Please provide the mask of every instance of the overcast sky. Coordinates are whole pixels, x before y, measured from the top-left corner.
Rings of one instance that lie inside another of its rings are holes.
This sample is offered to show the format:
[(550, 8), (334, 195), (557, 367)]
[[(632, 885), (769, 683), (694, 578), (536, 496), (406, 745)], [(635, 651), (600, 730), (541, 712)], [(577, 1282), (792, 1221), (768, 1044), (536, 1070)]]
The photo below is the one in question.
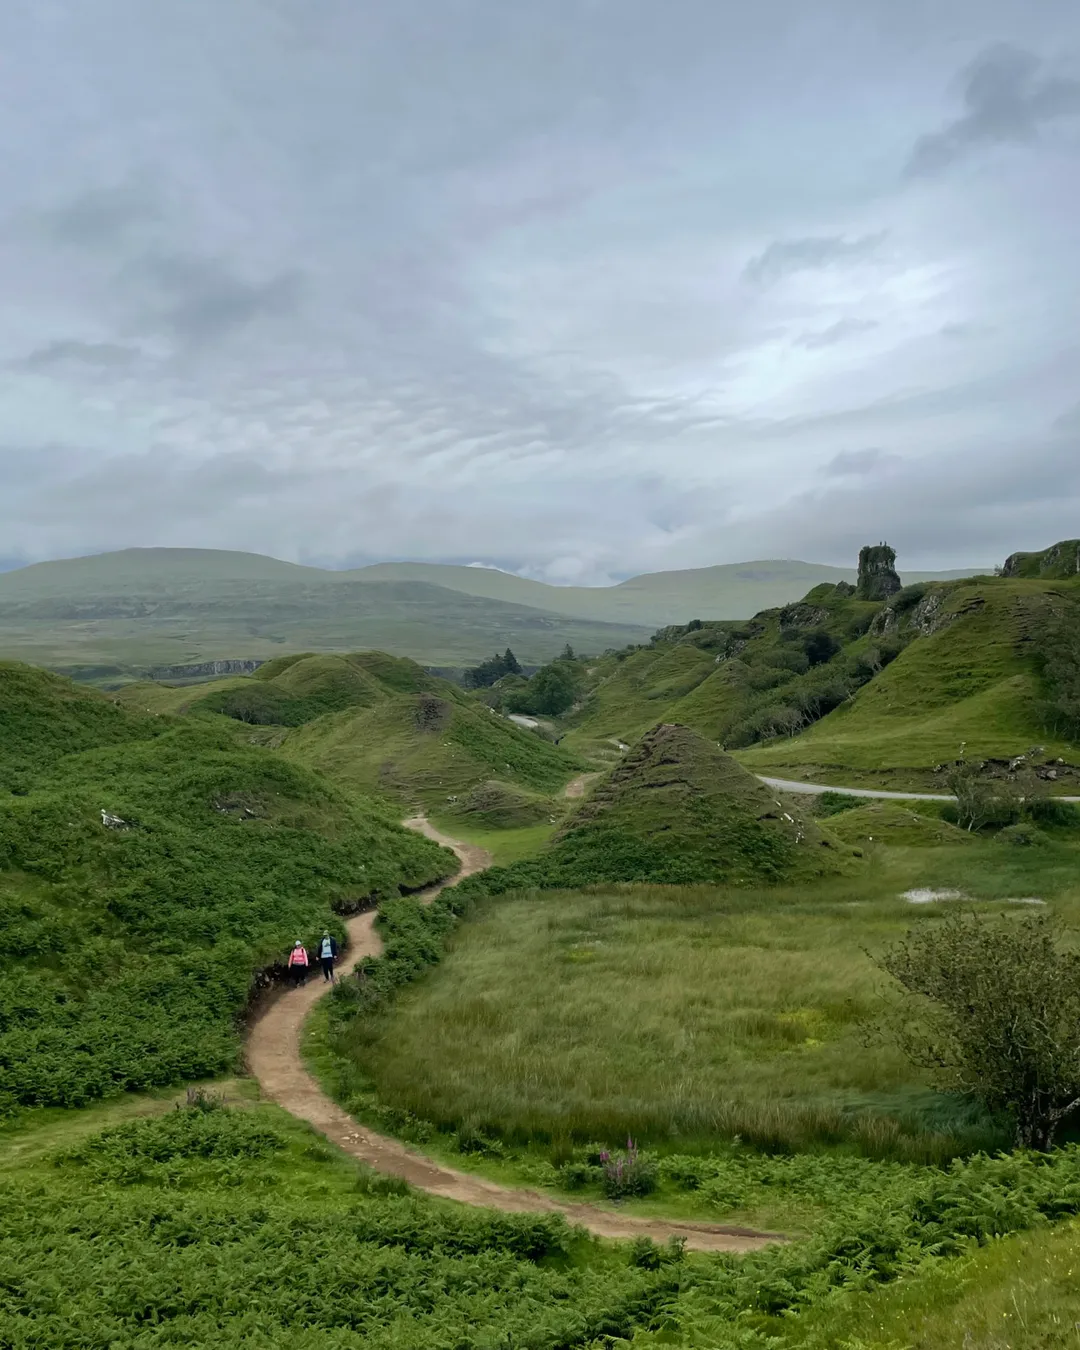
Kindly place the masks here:
[(334, 564), (396, 558), (493, 563), (551, 581), (595, 583), (641, 571), (777, 556), (850, 564), (860, 543), (888, 538), (909, 568), (982, 564), (1080, 532), (1080, 5), (1072, 0), (265, 0), (10, 0), (0, 8), (0, 382), (0, 558), (30, 560), (138, 545), (226, 547)]

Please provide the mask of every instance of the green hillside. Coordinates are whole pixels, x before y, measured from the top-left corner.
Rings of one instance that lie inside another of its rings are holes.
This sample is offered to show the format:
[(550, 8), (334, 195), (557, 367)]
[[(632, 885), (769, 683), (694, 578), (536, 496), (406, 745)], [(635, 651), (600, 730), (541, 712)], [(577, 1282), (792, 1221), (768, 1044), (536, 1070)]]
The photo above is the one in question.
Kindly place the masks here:
[[(914, 629), (897, 657), (849, 699), (793, 739), (779, 737), (740, 756), (755, 771), (812, 778), (820, 770), (828, 781), (845, 781), (846, 772), (923, 782), (937, 765), (958, 760), (1008, 760), (1041, 746), (1039, 761), (1076, 759), (1076, 746), (1048, 730), (1045, 711), (1048, 689), (1039, 668), (1057, 615), (1068, 613), (1073, 631), (1080, 631), (1080, 587), (1051, 582), (986, 578), (930, 591), (911, 612), (909, 623)], [(888, 606), (874, 626), (885, 635), (905, 635)], [(1063, 784), (1073, 776), (1061, 768), (1057, 781)]]
[(817, 581), (851, 579), (849, 570), (788, 561), (767, 561), (646, 575), (609, 587), (555, 587), (488, 568), (394, 562), (350, 571), (329, 571), (247, 553), (196, 549), (133, 549), (83, 558), (37, 564), (0, 574), (0, 656), (42, 664), (79, 678), (116, 685), (154, 670), (221, 660), (269, 660), (285, 650), (346, 651), (372, 647), (444, 667), (468, 666), (509, 645), (527, 665), (548, 661), (568, 642), (578, 651), (597, 653), (645, 641), (656, 627), (700, 617), (742, 618), (769, 606), (795, 600)]
[[(369, 708), (330, 714), (290, 732), (281, 745), (281, 753), (290, 760), (310, 767), (350, 790), (386, 795), (409, 807), (421, 805), (442, 815), (485, 810), (498, 814), (501, 808), (491, 794), (501, 786), (513, 798), (523, 796), (518, 814), (543, 816), (546, 804), (583, 765), (577, 758), (533, 733), (520, 728), (441, 681), (440, 689), (385, 698)], [(478, 803), (471, 794), (486, 785), (490, 804)]]
[(935, 788), (934, 770), (959, 759), (1008, 762), (1037, 748), (1035, 761), (1047, 783), (1080, 792), (1080, 769), (1073, 769), (1080, 729), (1080, 582), (1000, 576), (908, 585), (881, 600), (865, 600), (848, 584), (815, 586), (800, 602), (760, 613), (749, 621), (692, 623), (660, 630), (649, 645), (607, 655), (590, 664), (584, 699), (565, 722), (567, 744), (587, 753), (633, 740), (660, 718), (682, 723), (719, 742), (757, 772), (826, 782)]
[[(796, 601), (818, 583), (855, 582), (855, 569), (776, 559), (644, 574), (612, 586), (596, 587), (553, 586), (492, 568), (408, 562), (378, 564), (346, 574), (360, 579), (424, 582), (487, 598), (526, 605), (595, 621), (631, 623), (656, 627), (687, 622), (690, 618), (725, 619), (750, 617), (761, 610)], [(970, 576), (975, 569), (936, 573), (904, 573), (909, 582)]]
[(577, 650), (598, 651), (647, 639), (649, 630), (632, 622), (608, 623), (476, 596), (422, 582), (356, 580), (356, 575), (301, 567), (253, 555), (181, 550), (134, 550), (125, 553), (38, 565), (0, 575), (0, 655), (44, 665), (86, 679), (117, 683), (163, 668), (224, 659), (271, 659), (289, 650), (348, 651), (371, 647), (439, 666), (456, 667), (472, 664), (510, 645), (524, 663), (536, 664), (550, 659), (569, 641)]
[(573, 888), (604, 882), (701, 883), (759, 884), (834, 874), (841, 870), (846, 853), (795, 804), (786, 804), (714, 745), (683, 725), (661, 724), (649, 731), (562, 824), (548, 849), (537, 858), (519, 862), (463, 883), (469, 889), (496, 894), (535, 886)]
[(42, 671), (7, 665), (0, 669), (0, 732), (17, 751), (15, 792), (0, 796), (0, 1102), (71, 1105), (124, 1090), (218, 1073), (235, 1065), (239, 1049), (235, 1020), (248, 1001), (257, 970), (276, 963), (298, 935), (312, 941), (326, 923), (342, 934), (339, 914), (372, 897), (394, 895), (454, 870), (446, 852), (400, 827), (382, 807), (342, 793), (309, 771), (257, 746), (241, 745), (228, 726), (203, 719), (176, 722), (130, 712)]

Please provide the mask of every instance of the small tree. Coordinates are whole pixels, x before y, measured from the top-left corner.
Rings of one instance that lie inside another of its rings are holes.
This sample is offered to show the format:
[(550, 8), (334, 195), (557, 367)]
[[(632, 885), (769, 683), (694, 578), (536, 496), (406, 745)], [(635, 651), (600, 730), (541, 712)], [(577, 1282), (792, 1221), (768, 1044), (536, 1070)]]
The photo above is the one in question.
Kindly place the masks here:
[(1048, 1150), (1062, 1121), (1080, 1105), (1080, 954), (1064, 945), (1056, 921), (1049, 914), (994, 920), (958, 913), (913, 930), (876, 962), (907, 991), (894, 1027), (900, 1043), (913, 1062), (933, 1071), (941, 1087), (973, 1095), (991, 1111), (1010, 1115), (1018, 1147)]
[(981, 780), (975, 767), (967, 764), (961, 764), (948, 775), (947, 785), (957, 804), (957, 824), (970, 832), (982, 828), (992, 813), (992, 797), (988, 783)]

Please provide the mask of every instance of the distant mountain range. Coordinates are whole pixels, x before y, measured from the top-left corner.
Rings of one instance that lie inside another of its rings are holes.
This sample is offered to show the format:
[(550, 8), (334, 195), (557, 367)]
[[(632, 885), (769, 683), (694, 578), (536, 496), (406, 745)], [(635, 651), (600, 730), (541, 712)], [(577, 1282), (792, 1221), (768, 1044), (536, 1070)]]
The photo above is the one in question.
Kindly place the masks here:
[[(568, 643), (592, 653), (647, 640), (656, 628), (697, 618), (741, 618), (800, 598), (815, 584), (855, 579), (855, 570), (787, 560), (768, 560), (642, 575), (610, 587), (560, 587), (486, 568), (424, 563), (384, 563), (347, 571), (331, 571), (244, 552), (192, 549), (132, 549), (82, 558), (34, 564), (0, 574), (0, 655), (71, 671), (85, 678), (107, 679), (149, 669), (219, 659), (262, 659), (295, 650), (343, 651), (377, 648), (439, 666), (465, 666), (508, 644), (525, 663), (547, 660)], [(963, 577), (971, 570), (904, 574), (904, 581)]]

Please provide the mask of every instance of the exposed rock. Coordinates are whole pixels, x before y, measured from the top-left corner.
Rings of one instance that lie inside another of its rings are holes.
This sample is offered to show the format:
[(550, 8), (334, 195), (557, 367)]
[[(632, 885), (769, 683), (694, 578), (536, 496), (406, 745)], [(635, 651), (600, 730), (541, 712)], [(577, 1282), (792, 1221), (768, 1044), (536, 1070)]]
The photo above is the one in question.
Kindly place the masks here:
[(830, 617), (830, 610), (803, 602), (799, 602), (782, 608), (779, 613), (779, 621), (782, 628), (813, 628), (818, 627), (827, 622)]
[(172, 679), (186, 680), (237, 674), (250, 674), (264, 664), (264, 660), (246, 659), (224, 659), (187, 665), (166, 666), (153, 669), (149, 673), (149, 678), (162, 681)]
[(1058, 542), (1045, 550), (1034, 552), (1017, 552), (1008, 557), (1002, 569), (1002, 576), (1015, 578), (1064, 579), (1080, 576), (1080, 540), (1074, 539)]
[(863, 546), (859, 555), (857, 594), (860, 599), (874, 601), (884, 600), (902, 589), (902, 583), (895, 569), (896, 554), (894, 549), (883, 542), (875, 546)]
[(101, 811), (101, 822), (104, 827), (116, 830), (126, 830), (132, 828), (132, 823), (127, 821), (120, 817), (109, 812), (102, 808)]
[(453, 718), (453, 705), (447, 700), (427, 692), (417, 695), (414, 717), (417, 728), (424, 733), (435, 733), (444, 729)]

